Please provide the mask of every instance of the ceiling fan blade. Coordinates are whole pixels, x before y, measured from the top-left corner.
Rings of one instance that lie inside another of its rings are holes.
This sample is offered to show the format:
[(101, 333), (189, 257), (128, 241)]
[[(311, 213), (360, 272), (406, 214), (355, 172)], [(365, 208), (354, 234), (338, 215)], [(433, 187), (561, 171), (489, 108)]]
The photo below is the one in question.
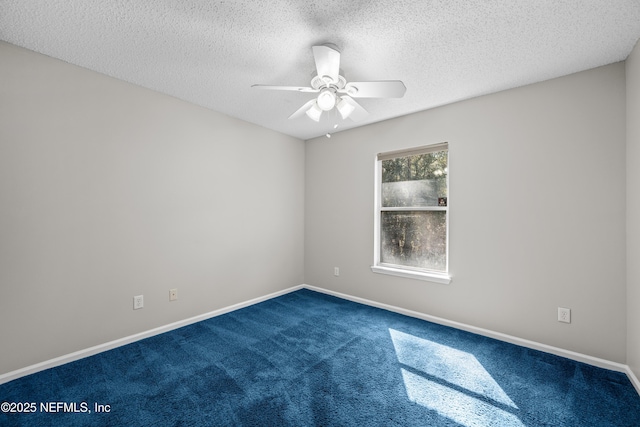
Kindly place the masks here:
[(354, 121), (358, 121), (363, 119), (370, 114), (358, 103), (352, 98), (349, 96), (345, 95), (341, 97), (341, 101), (343, 101), (350, 105), (354, 109), (348, 114), (348, 118)]
[(320, 46), (313, 46), (312, 48), (318, 75), (321, 79), (328, 77), (330, 78), (332, 83), (337, 83), (338, 81), (340, 62), (340, 52), (329, 45), (322, 45)]
[(251, 86), (253, 88), (271, 90), (295, 91), (299, 92), (310, 93), (317, 93), (321, 90), (317, 89), (314, 89), (310, 87), (286, 86), (281, 86), (265, 85), (255, 84)]
[(403, 82), (398, 80), (390, 80), (387, 81), (350, 82), (346, 84), (344, 89), (339, 90), (338, 92), (347, 94), (352, 97), (357, 98), (402, 98), (406, 91), (406, 88)]
[(306, 103), (287, 118), (290, 119), (294, 119), (300, 117), (305, 114), (308, 109), (316, 102), (315, 98)]

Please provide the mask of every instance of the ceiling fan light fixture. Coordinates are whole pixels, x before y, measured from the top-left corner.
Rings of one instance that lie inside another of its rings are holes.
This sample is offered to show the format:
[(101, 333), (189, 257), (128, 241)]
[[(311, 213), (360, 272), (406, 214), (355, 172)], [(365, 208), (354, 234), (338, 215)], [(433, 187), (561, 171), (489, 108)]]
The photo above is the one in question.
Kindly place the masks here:
[(343, 119), (347, 119), (350, 115), (355, 109), (355, 106), (351, 104), (341, 97), (340, 100), (336, 106), (342, 118)]
[(319, 107), (317, 102), (314, 102), (310, 108), (306, 111), (306, 115), (313, 120), (317, 122), (319, 122), (323, 110)]
[(317, 100), (317, 105), (320, 109), (324, 111), (328, 111), (335, 107), (336, 103), (336, 95), (331, 89), (325, 88), (319, 93)]
[[(288, 118), (296, 119), (306, 114), (311, 119), (316, 122), (320, 122), (323, 112), (327, 112), (327, 122), (336, 123), (339, 113), (342, 119), (349, 119), (358, 122), (369, 114), (354, 98), (403, 98), (407, 88), (401, 80), (392, 80), (349, 82), (340, 73), (340, 53), (334, 45), (324, 44), (311, 47), (316, 68), (310, 83), (310, 87), (261, 85), (253, 85), (252, 87), (262, 89), (292, 91), (307, 93), (314, 93), (315, 98), (309, 99)], [(330, 113), (335, 108), (338, 113)]]

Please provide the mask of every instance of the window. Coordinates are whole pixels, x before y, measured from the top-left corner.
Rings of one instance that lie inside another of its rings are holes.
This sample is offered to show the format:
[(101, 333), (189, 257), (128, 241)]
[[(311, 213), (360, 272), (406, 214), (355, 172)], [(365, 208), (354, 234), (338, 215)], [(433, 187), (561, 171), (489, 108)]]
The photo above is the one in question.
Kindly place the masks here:
[(373, 272), (382, 273), (446, 283), (450, 282), (448, 271), (448, 144), (444, 143), (406, 150), (379, 154), (377, 158), (376, 189), (375, 248)]

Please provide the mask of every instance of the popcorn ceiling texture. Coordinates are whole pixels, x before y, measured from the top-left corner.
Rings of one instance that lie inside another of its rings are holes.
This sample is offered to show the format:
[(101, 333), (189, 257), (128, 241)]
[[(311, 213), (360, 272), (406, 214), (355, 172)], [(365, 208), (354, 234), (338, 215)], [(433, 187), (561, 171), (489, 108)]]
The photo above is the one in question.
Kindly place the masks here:
[(354, 1), (334, 0), (172, 0), (51, 0), (43, 1), (3, 0), (0, 4), (0, 40), (145, 87), (305, 140), (333, 130), (333, 123), (326, 118), (317, 124), (304, 116), (291, 121), (286, 118), (314, 95), (309, 94), (251, 89), (252, 84), (308, 86), (315, 66), (310, 46), (331, 41), (342, 53), (341, 69), (348, 81), (400, 79), (408, 88), (403, 99), (363, 99), (358, 101), (371, 113), (367, 119), (358, 123), (340, 120), (338, 131), (489, 93), (541, 81), (624, 60), (640, 37), (640, 0), (482, 0), (468, 1), (432, 0)]

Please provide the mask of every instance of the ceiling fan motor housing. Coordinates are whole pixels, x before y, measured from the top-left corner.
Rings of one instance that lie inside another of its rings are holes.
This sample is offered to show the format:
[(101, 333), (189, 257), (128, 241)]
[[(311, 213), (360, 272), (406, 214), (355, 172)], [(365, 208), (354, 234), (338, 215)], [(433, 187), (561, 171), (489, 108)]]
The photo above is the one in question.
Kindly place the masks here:
[[(334, 87), (337, 89), (343, 89), (346, 85), (346, 79), (342, 75), (338, 75), (338, 81), (334, 82), (329, 76), (321, 77), (315, 74), (311, 81), (311, 87), (315, 89), (321, 89), (324, 87)], [(329, 82), (326, 81), (329, 80)]]

